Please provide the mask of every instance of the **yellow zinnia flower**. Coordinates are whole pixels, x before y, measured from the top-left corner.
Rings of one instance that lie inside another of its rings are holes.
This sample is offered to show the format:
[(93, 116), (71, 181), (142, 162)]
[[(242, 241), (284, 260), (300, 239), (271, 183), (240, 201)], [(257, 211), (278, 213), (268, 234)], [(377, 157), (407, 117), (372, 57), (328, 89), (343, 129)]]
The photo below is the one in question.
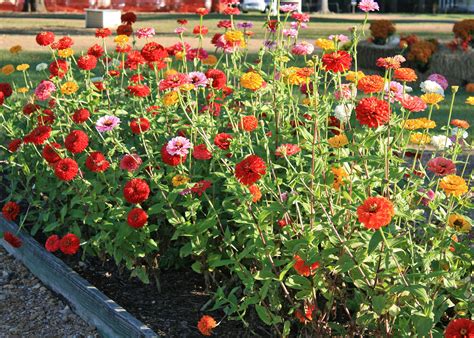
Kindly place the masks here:
[(21, 87), (17, 89), (17, 92), (22, 93), (24, 94), (28, 92), (30, 90), (26, 87)]
[(364, 77), (365, 77), (365, 74), (361, 71), (356, 72), (352, 71), (349, 71), (345, 78), (347, 81), (352, 82), (354, 83), (358, 81)]
[(195, 88), (195, 86), (193, 84), (189, 83), (188, 84), (184, 84), (179, 87), (180, 90), (185, 91), (189, 91)]
[(179, 96), (177, 92), (176, 91), (172, 91), (167, 93), (163, 96), (163, 104), (166, 106), (170, 106), (175, 104), (178, 102)]
[(471, 227), (471, 223), (465, 218), (461, 215), (457, 214), (451, 214), (448, 219), (448, 225), (456, 230), (456, 231), (469, 233), (468, 232), (470, 231)]
[(7, 65), (6, 65), (1, 68), (1, 72), (5, 75), (9, 75), (13, 73), (15, 71), (15, 67), (13, 65), (9, 64)]
[(318, 47), (324, 50), (325, 51), (329, 50), (333, 50), (335, 49), (335, 45), (334, 42), (328, 39), (324, 39), (320, 38), (316, 40), (314, 44)]
[(409, 130), (415, 130), (420, 129), (422, 128), (422, 124), (420, 123), (419, 119), (408, 119), (404, 122), (403, 127), (404, 129)]
[(431, 141), (431, 137), (428, 135), (421, 133), (415, 133), (410, 136), (410, 142), (414, 144), (422, 145), (429, 144)]
[(275, 58), (275, 62), (282, 62), (284, 63), (289, 61), (291, 59), (288, 56), (284, 55), (279, 55), (281, 56), (276, 56)]
[(176, 187), (187, 184), (190, 180), (189, 178), (183, 175), (177, 175), (172, 178), (172, 184), (175, 188)]
[(256, 90), (262, 87), (264, 81), (263, 79), (258, 73), (250, 71), (246, 73), (241, 76), (240, 81), (241, 84), (244, 88), (252, 90)]
[(244, 41), (244, 36), (242, 32), (237, 30), (228, 30), (224, 35), (226, 41), (233, 43), (241, 42)]
[(435, 93), (429, 93), (421, 95), (421, 98), (426, 104), (430, 105), (434, 105), (438, 106), (438, 103), (442, 102), (444, 99), (444, 98), (441, 94)]
[(129, 37), (125, 35), (119, 35), (114, 38), (114, 42), (118, 44), (119, 45), (123, 46), (124, 45), (129, 41)]
[(74, 54), (74, 50), (71, 48), (65, 48), (67, 49), (60, 50), (58, 51), (58, 55), (63, 58), (67, 58), (73, 55)]
[(465, 102), (467, 103), (465, 104), (474, 105), (474, 96), (471, 96), (467, 98)]
[(344, 179), (345, 178), (349, 176), (345, 169), (341, 167), (340, 168), (336, 167), (332, 167), (331, 170), (334, 176), (333, 187), (335, 190), (339, 190), (341, 186), (342, 186), (345, 184)]
[(441, 180), (439, 185), (441, 189), (445, 192), (445, 194), (449, 196), (450, 195), (459, 196), (463, 194), (468, 192), (468, 187), (465, 181), (462, 177), (455, 175), (447, 175)]
[(347, 137), (345, 134), (341, 134), (332, 137), (328, 139), (328, 143), (334, 148), (339, 148), (344, 146), (348, 144), (349, 142)]
[(22, 49), (21, 45), (15, 45), (13, 46), (9, 49), (9, 53), (16, 54), (22, 51)]
[(70, 95), (75, 93), (79, 88), (79, 87), (76, 82), (70, 81), (66, 82), (61, 86), (61, 93), (65, 95)]
[(216, 64), (217, 62), (218, 61), (216, 56), (214, 55), (208, 55), (208, 57), (201, 62), (205, 65), (211, 65), (211, 66)]
[(19, 71), (25, 71), (30, 68), (29, 64), (21, 64), (19, 65), (15, 68)]

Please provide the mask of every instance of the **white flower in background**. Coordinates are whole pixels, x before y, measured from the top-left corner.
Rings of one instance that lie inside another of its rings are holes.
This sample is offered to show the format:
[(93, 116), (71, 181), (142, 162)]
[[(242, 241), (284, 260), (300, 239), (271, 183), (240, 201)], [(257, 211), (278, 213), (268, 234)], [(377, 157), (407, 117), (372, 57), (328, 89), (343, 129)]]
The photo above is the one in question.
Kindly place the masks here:
[(117, 67), (122, 63), (117, 59), (112, 59), (111, 65), (115, 67)]
[(468, 137), (468, 132), (462, 128), (461, 128), (456, 127), (452, 128), (452, 135), (455, 136), (459, 137), (459, 136), (465, 139)]
[(38, 71), (38, 72), (46, 70), (48, 68), (48, 64), (46, 63), (41, 63), (37, 65), (36, 66), (36, 71)]
[(93, 77), (92, 79), (91, 77), (91, 82), (100, 82), (104, 81), (104, 78), (102, 77)]
[(427, 81), (422, 82), (420, 86), (422, 91), (425, 93), (436, 93), (444, 96), (444, 91), (442, 87), (436, 82), (429, 80), (425, 80)]
[(451, 147), (453, 143), (449, 138), (444, 135), (436, 135), (431, 138), (431, 144), (437, 148), (438, 150), (442, 150)]
[(342, 122), (347, 122), (350, 120), (354, 106), (351, 104), (340, 104), (335, 107), (334, 114), (334, 116)]

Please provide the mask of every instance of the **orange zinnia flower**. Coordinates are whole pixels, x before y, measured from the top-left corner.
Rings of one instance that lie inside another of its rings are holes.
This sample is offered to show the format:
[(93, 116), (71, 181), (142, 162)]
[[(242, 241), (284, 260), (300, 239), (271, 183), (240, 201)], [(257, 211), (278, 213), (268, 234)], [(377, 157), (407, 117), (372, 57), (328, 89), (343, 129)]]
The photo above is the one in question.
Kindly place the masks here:
[(404, 82), (412, 82), (416, 81), (418, 77), (417, 76), (414, 70), (410, 68), (399, 68), (394, 71), (394, 78), (397, 80)]
[(385, 83), (384, 78), (378, 75), (368, 75), (370, 76), (366, 76), (359, 80), (357, 88), (361, 90), (366, 94), (383, 92)]
[(386, 226), (390, 223), (392, 218), (395, 214), (394, 209), (392, 202), (384, 197), (368, 197), (364, 202), (364, 203), (357, 208), (357, 213), (359, 221), (368, 229), (374, 229), (376, 230), (384, 226)]
[(467, 121), (458, 119), (453, 119), (450, 124), (456, 127), (464, 129), (468, 129), (470, 126), (470, 125)]
[(465, 181), (462, 177), (455, 175), (447, 175), (440, 181), (440, 185), (439, 185), (448, 196), (450, 195), (459, 196), (463, 194), (468, 192), (468, 187)]
[(254, 184), (248, 187), (250, 192), (252, 195), (253, 196), (252, 201), (254, 203), (258, 202), (261, 199), (262, 195), (260, 190), (258, 186)]
[(211, 336), (212, 331), (217, 325), (217, 324), (214, 318), (210, 316), (206, 315), (205, 315), (203, 316), (202, 316), (197, 325), (198, 328), (201, 333), (205, 336)]

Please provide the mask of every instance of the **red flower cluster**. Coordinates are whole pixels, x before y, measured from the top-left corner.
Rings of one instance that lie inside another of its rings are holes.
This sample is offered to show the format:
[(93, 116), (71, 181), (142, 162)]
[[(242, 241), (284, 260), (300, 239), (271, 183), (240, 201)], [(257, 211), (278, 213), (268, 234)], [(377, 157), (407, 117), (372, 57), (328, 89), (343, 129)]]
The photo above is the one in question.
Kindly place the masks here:
[(11, 221), (15, 221), (19, 215), (20, 211), (20, 206), (16, 203), (12, 201), (8, 201), (3, 207), (2, 210), (2, 214), (5, 219)]
[(260, 180), (262, 176), (266, 174), (266, 167), (265, 163), (261, 158), (256, 155), (250, 155), (237, 164), (235, 168), (235, 175), (239, 182), (245, 185), (249, 186), (255, 183)]
[(307, 264), (299, 255), (295, 255), (294, 258), (295, 262), (293, 267), (299, 275), (303, 276), (308, 277), (314, 274), (316, 269), (319, 268), (320, 264), (321, 263), (317, 262), (311, 264)]
[(50, 73), (52, 76), (56, 76), (62, 79), (64, 77), (68, 70), (68, 65), (66, 61), (61, 59), (54, 61), (49, 65), (49, 69)]
[(384, 90), (385, 84), (384, 78), (378, 75), (368, 75), (359, 80), (357, 88), (361, 90), (366, 94), (369, 94), (382, 92)]
[(364, 203), (357, 208), (357, 213), (359, 221), (364, 224), (367, 229), (373, 229), (377, 230), (382, 227), (388, 225), (395, 214), (394, 209), (392, 202), (384, 197), (368, 197), (364, 202)]
[(386, 101), (380, 100), (375, 97), (363, 98), (356, 107), (356, 117), (361, 125), (366, 125), (371, 128), (376, 128), (382, 125), (387, 124), (390, 120), (390, 109), (388, 104)]
[(72, 119), (75, 123), (80, 124), (85, 122), (89, 119), (90, 115), (90, 111), (84, 108), (82, 108), (77, 110), (76, 110), (72, 116)]
[(150, 189), (146, 181), (142, 179), (136, 178), (127, 182), (123, 190), (124, 197), (127, 202), (134, 204), (138, 204), (143, 202), (148, 199), (150, 193)]
[(78, 173), (79, 169), (78, 165), (76, 161), (70, 158), (65, 158), (56, 162), (54, 169), (55, 174), (60, 180), (69, 181), (75, 178)]
[(23, 141), (26, 143), (32, 143), (36, 145), (40, 145), (44, 143), (51, 136), (52, 128), (48, 126), (40, 126), (33, 129), (28, 135), (24, 136)]
[(250, 115), (252, 116), (243, 116), (240, 121), (239, 124), (239, 128), (240, 128), (248, 132), (250, 132), (258, 128), (258, 119), (254, 116)]
[(71, 133), (66, 136), (65, 141), (65, 145), (66, 149), (70, 151), (71, 153), (76, 154), (83, 152), (87, 147), (89, 143), (89, 139), (87, 135), (87, 134), (80, 130), (73, 130)]
[(194, 146), (192, 154), (193, 158), (194, 158), (197, 160), (208, 160), (212, 158), (212, 154), (207, 148), (205, 144), (200, 144), (195, 146)]
[(72, 255), (76, 254), (80, 247), (80, 241), (79, 237), (74, 234), (70, 233), (69, 233), (64, 236), (63, 236), (59, 242), (59, 247), (60, 251), (67, 255)]
[(135, 84), (137, 85), (129, 86), (127, 88), (132, 95), (136, 97), (145, 97), (149, 95), (150, 95), (150, 89), (147, 85), (141, 84)]
[(42, 152), (42, 156), (48, 163), (53, 164), (57, 163), (61, 158), (58, 151), (56, 150), (61, 148), (61, 144), (54, 142), (51, 143), (44, 146)]
[(459, 318), (451, 321), (448, 325), (445, 331), (444, 336), (446, 338), (474, 338), (474, 321), (467, 318)]
[(89, 71), (97, 67), (97, 60), (96, 56), (88, 54), (80, 57), (77, 60), (77, 64), (80, 69), (84, 70)]
[(53, 32), (46, 31), (44, 32), (40, 32), (36, 37), (36, 42), (41, 46), (46, 46), (50, 45), (54, 42), (55, 38), (55, 36)]
[(148, 215), (143, 209), (139, 208), (134, 208), (128, 213), (127, 220), (128, 225), (134, 228), (140, 228), (144, 226), (147, 222), (148, 218)]
[(208, 79), (210, 80), (210, 84), (213, 88), (218, 90), (223, 88), (226, 87), (227, 81), (227, 79), (225, 73), (218, 69), (209, 69), (205, 74)]
[(147, 131), (150, 127), (150, 123), (148, 119), (143, 117), (138, 119), (134, 119), (130, 122), (130, 126), (132, 133), (137, 135)]
[(348, 52), (344, 51), (338, 51), (328, 54), (324, 54), (322, 58), (322, 62), (324, 66), (326, 71), (331, 71), (336, 73), (340, 72), (344, 72), (350, 69), (352, 62), (352, 57)]
[(214, 139), (214, 144), (219, 148), (223, 150), (228, 150), (230, 146), (231, 141), (233, 138), (230, 134), (224, 133), (220, 133), (216, 135)]

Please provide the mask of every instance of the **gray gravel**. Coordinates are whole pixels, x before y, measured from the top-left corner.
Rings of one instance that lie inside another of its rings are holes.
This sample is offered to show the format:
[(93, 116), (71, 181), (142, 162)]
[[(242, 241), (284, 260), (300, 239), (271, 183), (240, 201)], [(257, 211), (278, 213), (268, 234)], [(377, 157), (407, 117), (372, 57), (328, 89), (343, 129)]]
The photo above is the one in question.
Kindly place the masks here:
[(71, 311), (70, 307), (49, 290), (17, 260), (11, 256), (0, 246), (0, 337), (10, 337), (14, 336), (29, 337), (62, 337), (67, 336), (98, 337), (96, 330)]

